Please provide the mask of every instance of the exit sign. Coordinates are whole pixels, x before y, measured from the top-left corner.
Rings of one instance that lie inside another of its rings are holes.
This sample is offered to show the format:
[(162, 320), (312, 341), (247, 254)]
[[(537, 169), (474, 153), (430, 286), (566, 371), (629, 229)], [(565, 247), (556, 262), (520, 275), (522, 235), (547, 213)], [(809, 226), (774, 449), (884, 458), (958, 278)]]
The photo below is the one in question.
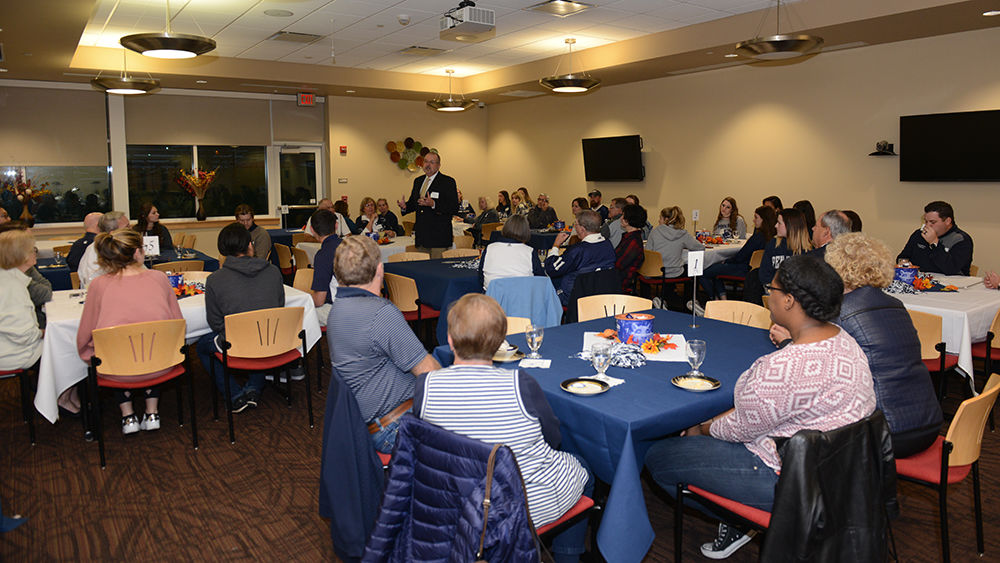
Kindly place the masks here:
[(297, 106), (315, 106), (315, 94), (311, 93), (303, 92), (299, 92), (297, 95)]

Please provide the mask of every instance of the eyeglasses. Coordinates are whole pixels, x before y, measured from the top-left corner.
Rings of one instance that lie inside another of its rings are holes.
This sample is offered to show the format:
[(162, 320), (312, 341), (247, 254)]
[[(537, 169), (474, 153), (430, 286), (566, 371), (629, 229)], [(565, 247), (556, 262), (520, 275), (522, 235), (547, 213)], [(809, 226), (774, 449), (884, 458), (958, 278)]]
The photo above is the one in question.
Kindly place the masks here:
[(769, 293), (772, 291), (776, 291), (788, 294), (788, 292), (782, 288), (769, 285), (765, 285), (764, 287), (768, 292)]

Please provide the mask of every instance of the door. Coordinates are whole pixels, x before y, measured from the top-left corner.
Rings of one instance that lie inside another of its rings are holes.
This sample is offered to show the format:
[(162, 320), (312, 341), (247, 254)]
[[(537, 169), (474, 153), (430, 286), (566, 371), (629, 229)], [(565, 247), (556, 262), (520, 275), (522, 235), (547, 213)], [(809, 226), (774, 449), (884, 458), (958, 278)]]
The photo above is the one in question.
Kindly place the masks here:
[(325, 192), (323, 183), (321, 147), (281, 147), (279, 157), (280, 191), (280, 205), (288, 207), (288, 213), (284, 218), (285, 225), (304, 225)]

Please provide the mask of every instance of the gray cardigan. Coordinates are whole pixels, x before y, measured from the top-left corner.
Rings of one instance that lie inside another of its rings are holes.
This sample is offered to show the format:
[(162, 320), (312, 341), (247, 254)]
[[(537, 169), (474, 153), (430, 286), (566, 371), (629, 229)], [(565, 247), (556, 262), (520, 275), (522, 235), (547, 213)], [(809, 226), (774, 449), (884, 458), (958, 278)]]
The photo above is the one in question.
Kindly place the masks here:
[(686, 268), (686, 261), (683, 254), (683, 250), (704, 250), (704, 245), (696, 240), (689, 232), (666, 225), (659, 225), (650, 232), (646, 249), (661, 253), (666, 277), (679, 277), (684, 275)]

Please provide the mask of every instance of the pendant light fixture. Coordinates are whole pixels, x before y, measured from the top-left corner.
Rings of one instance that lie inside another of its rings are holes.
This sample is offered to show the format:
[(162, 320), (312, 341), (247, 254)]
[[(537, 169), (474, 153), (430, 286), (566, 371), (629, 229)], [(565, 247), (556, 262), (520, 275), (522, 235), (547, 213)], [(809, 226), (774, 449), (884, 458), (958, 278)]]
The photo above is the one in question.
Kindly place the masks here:
[(738, 43), (735, 48), (736, 53), (743, 56), (759, 60), (779, 60), (802, 56), (818, 51), (825, 41), (821, 37), (805, 34), (796, 34), (784, 35), (780, 33), (781, 0), (777, 0), (776, 13), (776, 35), (760, 37), (760, 32), (771, 9), (765, 12), (754, 38)]
[(127, 51), (123, 51), (123, 67), (121, 75), (117, 77), (112, 76), (102, 77), (100, 71), (97, 77), (91, 79), (91, 84), (94, 88), (110, 94), (127, 95), (140, 95), (152, 93), (160, 88), (160, 82), (152, 78), (139, 78), (127, 75), (126, 58)]
[(164, 33), (144, 33), (125, 36), (120, 38), (119, 42), (124, 47), (149, 57), (165, 59), (179, 59), (192, 58), (214, 50), (217, 42), (209, 38), (195, 35), (173, 33), (170, 20), (169, 0), (166, 0), (166, 28)]
[[(569, 63), (569, 74), (551, 76), (540, 79), (539, 83), (543, 86), (557, 93), (578, 93), (587, 92), (601, 84), (600, 80), (593, 77), (585, 71), (573, 75), (572, 58), (572, 48), (576, 41), (575, 38), (568, 38), (564, 40), (569, 49), (568, 57)], [(558, 73), (558, 64), (556, 71)]]
[(447, 99), (436, 99), (425, 102), (428, 107), (437, 111), (446, 112), (458, 112), (463, 111), (473, 106), (474, 102), (465, 100), (463, 95), (458, 98), (454, 98), (452, 94), (452, 76), (455, 71), (452, 69), (446, 69), (445, 71), (449, 76), (449, 93)]

